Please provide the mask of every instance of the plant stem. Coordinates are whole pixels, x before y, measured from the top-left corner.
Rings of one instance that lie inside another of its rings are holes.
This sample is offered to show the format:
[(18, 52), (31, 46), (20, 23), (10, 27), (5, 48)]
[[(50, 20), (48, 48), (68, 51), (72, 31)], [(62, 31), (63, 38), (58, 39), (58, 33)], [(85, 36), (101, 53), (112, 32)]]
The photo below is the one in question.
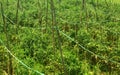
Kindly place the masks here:
[(18, 20), (19, 8), (19, 0), (17, 0), (17, 5), (16, 16), (16, 35), (18, 32), (18, 26), (19, 28), (18, 24)]
[[(6, 22), (4, 14), (4, 11), (2, 3), (1, 4), (1, 11), (3, 20), (4, 26), (4, 31), (6, 38), (6, 44), (8, 49), (10, 50), (9, 42), (8, 37), (9, 39), (8, 35)], [(13, 70), (12, 61), (12, 57), (9, 53), (9, 60), (8, 67), (8, 71), (9, 75), (13, 75)]]
[(45, 2), (47, 3), (46, 14), (46, 30), (47, 32), (48, 20), (48, 0)]
[(86, 4), (86, 0), (82, 0), (82, 9), (85, 9)]
[(58, 28), (58, 26), (56, 24), (56, 20), (55, 9), (53, 0), (51, 0), (51, 8), (52, 14), (51, 12), (52, 16), (52, 24), (54, 28), (53, 27), (53, 31), (55, 27), (58, 39), (58, 45), (60, 52), (62, 65), (64, 70), (64, 75), (67, 75), (66, 68), (65, 70), (65, 65), (63, 56), (63, 52), (61, 46), (61, 39), (60, 34)]

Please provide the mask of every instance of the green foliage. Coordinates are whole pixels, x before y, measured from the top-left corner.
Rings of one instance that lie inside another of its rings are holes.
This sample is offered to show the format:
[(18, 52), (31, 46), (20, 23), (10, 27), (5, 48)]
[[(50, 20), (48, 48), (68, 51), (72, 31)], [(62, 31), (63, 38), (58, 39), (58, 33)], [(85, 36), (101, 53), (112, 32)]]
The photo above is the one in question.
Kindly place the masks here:
[[(0, 11), (0, 40), (3, 40), (7, 46), (7, 41), (9, 42), (11, 52), (18, 58), (23, 62), (33, 69), (37, 70), (44, 73), (46, 75), (63, 75), (64, 73), (63, 68), (64, 66), (68, 75), (119, 75), (120, 73), (120, 64), (118, 64), (102, 59), (95, 55), (91, 54), (83, 49), (84, 48), (79, 47), (78, 44), (73, 41), (68, 40), (66, 37), (61, 34), (60, 33), (61, 41), (61, 47), (63, 51), (64, 65), (62, 65), (60, 52), (59, 50), (58, 43), (60, 43), (56, 40), (58, 40), (55, 30), (54, 33), (55, 40), (53, 36), (52, 28), (54, 29), (57, 27), (52, 27), (52, 23), (50, 3), (50, 0), (48, 0), (48, 7), (47, 4), (47, 0), (20, 0), (19, 7), (18, 17), (16, 16), (17, 6), (17, 0), (10, 0), (7, 4), (7, 0), (0, 1), (3, 3), (5, 13), (4, 13), (7, 25), (8, 41), (4, 32), (4, 25), (2, 17)], [(119, 53), (120, 55), (120, 18), (120, 14), (119, 16), (120, 10), (120, 4), (118, 3), (115, 4), (110, 2), (101, 0), (101, 1), (96, 0), (92, 0), (86, 1), (85, 9), (82, 9), (82, 1), (80, 0), (54, 0), (56, 20), (56, 23), (61, 31), (73, 38), (84, 47), (98, 55), (99, 55), (107, 59), (113, 60), (119, 62), (120, 58)], [(12, 60), (13, 64), (14, 74), (17, 75), (38, 75), (38, 74), (26, 68), (19, 63), (13, 58)], [(3, 71), (7, 72), (8, 68), (8, 54), (1, 43), (0, 41), (0, 73), (5, 72)], [(16, 17), (18, 18), (18, 26), (17, 28)], [(55, 46), (52, 46), (54, 42)], [(55, 47), (55, 52), (54, 50)]]

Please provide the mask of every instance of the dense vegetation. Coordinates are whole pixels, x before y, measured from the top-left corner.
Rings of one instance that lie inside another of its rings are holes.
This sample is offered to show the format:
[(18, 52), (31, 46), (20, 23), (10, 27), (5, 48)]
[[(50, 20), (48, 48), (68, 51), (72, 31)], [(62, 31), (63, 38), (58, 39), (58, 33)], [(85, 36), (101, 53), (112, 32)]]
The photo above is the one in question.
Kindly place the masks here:
[(40, 75), (39, 71), (45, 75), (120, 75), (120, 3), (115, 0), (113, 3), (112, 0), (1, 0), (0, 3), (1, 4), (0, 9), (0, 75)]

